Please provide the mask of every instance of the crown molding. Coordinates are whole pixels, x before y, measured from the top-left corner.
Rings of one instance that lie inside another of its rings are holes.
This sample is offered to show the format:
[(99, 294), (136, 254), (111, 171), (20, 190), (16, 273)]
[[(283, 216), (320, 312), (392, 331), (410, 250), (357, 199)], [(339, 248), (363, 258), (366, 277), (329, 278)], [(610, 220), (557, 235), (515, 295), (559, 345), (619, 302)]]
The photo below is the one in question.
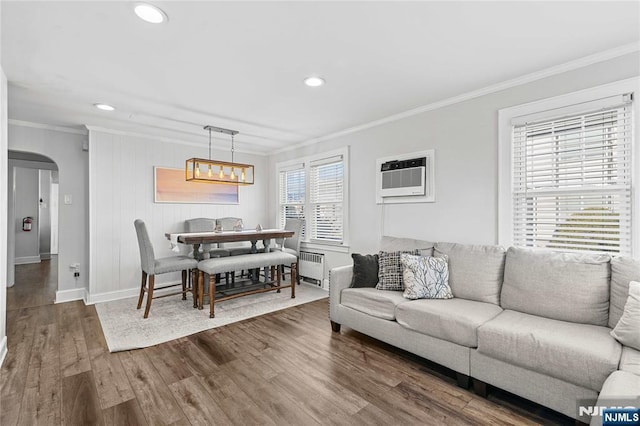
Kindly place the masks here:
[[(98, 126), (89, 125), (85, 125), (89, 132), (93, 131), (97, 132), (110, 134), (114, 135), (135, 137), (176, 144), (201, 148), (204, 146), (203, 143), (192, 142), (179, 139), (162, 136), (151, 135), (137, 132), (112, 129)], [(238, 152), (252, 155), (265, 156), (268, 154), (255, 151), (239, 149), (235, 148), (235, 152)], [(213, 146), (213, 149), (220, 151), (225, 151), (224, 148)]]
[(640, 51), (640, 41), (621, 46), (541, 70), (499, 83), (442, 100), (373, 121), (341, 130), (337, 132), (304, 141), (273, 152), (275, 154), (291, 151), (302, 147), (330, 140), (403, 119), (490, 94), (577, 69)]
[(88, 135), (88, 131), (69, 127), (59, 126), (52, 125), (12, 119), (8, 119), (8, 124), (21, 127), (25, 127), (41, 129), (56, 131), (74, 134), (83, 135)]

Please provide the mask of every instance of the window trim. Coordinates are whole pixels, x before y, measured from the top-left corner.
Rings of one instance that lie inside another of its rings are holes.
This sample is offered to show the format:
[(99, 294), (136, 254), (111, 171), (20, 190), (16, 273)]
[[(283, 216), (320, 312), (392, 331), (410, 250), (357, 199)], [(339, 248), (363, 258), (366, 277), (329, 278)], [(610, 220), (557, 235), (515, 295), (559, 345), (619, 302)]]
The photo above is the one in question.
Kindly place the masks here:
[(337, 248), (349, 246), (349, 216), (349, 145), (342, 148), (317, 154), (297, 158), (281, 162), (276, 163), (275, 167), (276, 197), (277, 206), (275, 216), (275, 223), (280, 224), (280, 181), (279, 176), (281, 172), (294, 169), (298, 166), (302, 165), (305, 170), (305, 183), (306, 187), (305, 196), (305, 211), (310, 212), (310, 208), (312, 204), (310, 200), (310, 171), (312, 166), (324, 161), (332, 159), (338, 156), (342, 156), (343, 162), (343, 238), (341, 243), (334, 242), (313, 240), (310, 238), (311, 232), (311, 220), (307, 213), (305, 217), (305, 223), (307, 231), (305, 235), (305, 239), (300, 242), (304, 246), (310, 246), (335, 247), (337, 251), (341, 251)]
[(631, 255), (637, 257), (640, 253), (640, 239), (638, 231), (640, 227), (640, 208), (633, 208), (640, 205), (640, 191), (637, 186), (640, 182), (640, 144), (638, 139), (640, 132), (636, 131), (640, 123), (640, 109), (638, 105), (640, 98), (640, 79), (635, 77), (550, 98), (498, 110), (498, 243), (506, 247), (513, 246), (513, 207), (512, 186), (513, 182), (512, 171), (512, 121), (519, 117), (572, 106), (626, 93), (634, 93), (635, 101), (632, 111), (634, 126), (631, 139), (631, 143), (633, 152), (631, 185), (632, 197), (631, 230), (632, 239), (631, 246)]

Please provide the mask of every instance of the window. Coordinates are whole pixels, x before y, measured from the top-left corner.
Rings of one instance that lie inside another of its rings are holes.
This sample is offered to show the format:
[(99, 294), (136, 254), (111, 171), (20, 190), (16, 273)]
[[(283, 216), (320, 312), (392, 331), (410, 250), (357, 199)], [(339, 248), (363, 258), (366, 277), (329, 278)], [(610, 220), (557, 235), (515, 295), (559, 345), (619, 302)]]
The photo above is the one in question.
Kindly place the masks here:
[[(509, 242), (515, 246), (551, 249), (561, 251), (592, 252), (630, 255), (633, 251), (632, 231), (634, 195), (632, 189), (633, 178), (632, 127), (632, 94), (624, 94), (543, 110), (510, 118), (510, 168), (510, 237)], [(506, 211), (501, 205), (501, 222)], [(504, 186), (501, 178), (501, 193)], [(500, 243), (505, 244), (503, 236)]]
[(346, 211), (346, 196), (347, 166), (346, 149), (332, 155), (328, 154), (300, 159), (296, 163), (278, 164), (279, 205), (278, 222), (282, 228), (287, 218), (300, 218), (304, 220), (302, 240), (313, 243), (346, 245), (346, 229), (345, 225)]
[(343, 164), (342, 155), (337, 158), (325, 160), (311, 165), (310, 192), (311, 200), (311, 239), (320, 241), (343, 242)]
[[(286, 219), (304, 219), (305, 195), (306, 192), (304, 163), (289, 170), (282, 170), (279, 174), (280, 199), (279, 220), (280, 228), (284, 228)], [(305, 227), (303, 223), (302, 240), (305, 236)]]

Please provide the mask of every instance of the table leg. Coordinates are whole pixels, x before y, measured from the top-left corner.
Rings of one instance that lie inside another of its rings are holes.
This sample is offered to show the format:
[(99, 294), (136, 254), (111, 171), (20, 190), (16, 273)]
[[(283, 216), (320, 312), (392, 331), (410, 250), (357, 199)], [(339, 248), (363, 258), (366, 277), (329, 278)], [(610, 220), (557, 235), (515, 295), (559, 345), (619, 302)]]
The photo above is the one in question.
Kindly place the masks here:
[(198, 260), (198, 256), (200, 245), (199, 243), (194, 243), (193, 246), (193, 256), (195, 260)]
[[(268, 267), (264, 267), (265, 282), (269, 282), (273, 277), (273, 271), (270, 276), (269, 272), (269, 268)], [(266, 253), (270, 252), (270, 239), (264, 239), (263, 242), (264, 248), (264, 252)]]

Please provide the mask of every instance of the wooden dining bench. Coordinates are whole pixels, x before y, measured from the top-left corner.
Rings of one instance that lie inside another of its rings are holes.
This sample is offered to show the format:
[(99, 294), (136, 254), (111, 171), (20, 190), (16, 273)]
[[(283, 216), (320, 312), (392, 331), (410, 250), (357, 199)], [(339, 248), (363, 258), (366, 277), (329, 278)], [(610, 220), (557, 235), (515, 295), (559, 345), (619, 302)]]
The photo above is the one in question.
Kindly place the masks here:
[[(277, 250), (269, 252), (239, 255), (230, 257), (206, 259), (198, 262), (198, 308), (203, 310), (204, 288), (204, 274), (208, 274), (209, 280), (210, 318), (214, 318), (214, 303), (217, 301), (222, 301), (242, 296), (276, 290), (279, 292), (282, 288), (291, 287), (291, 298), (295, 298), (295, 282), (297, 263), (297, 259), (294, 255)], [(239, 270), (246, 270), (263, 267), (270, 267), (272, 280), (265, 283), (272, 287), (252, 290), (222, 297), (215, 300), (216, 275)], [(280, 265), (291, 265), (292, 271), (290, 285), (281, 285), (281, 270)], [(272, 281), (275, 274), (276, 280)]]

